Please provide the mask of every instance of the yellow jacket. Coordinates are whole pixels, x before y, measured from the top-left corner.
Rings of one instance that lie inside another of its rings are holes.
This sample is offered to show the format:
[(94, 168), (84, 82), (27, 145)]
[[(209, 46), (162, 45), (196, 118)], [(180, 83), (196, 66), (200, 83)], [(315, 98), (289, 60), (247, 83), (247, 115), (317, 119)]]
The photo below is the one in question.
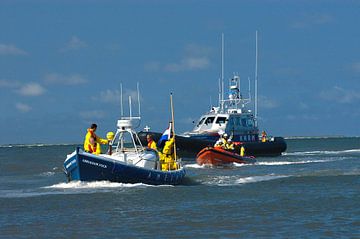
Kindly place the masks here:
[(92, 153), (98, 155), (101, 153), (101, 148), (99, 143), (96, 143), (95, 147), (93, 146), (89, 143), (87, 147), (88, 147), (86, 150), (87, 152)]
[[(98, 137), (92, 129), (87, 129), (87, 133), (85, 137), (84, 144), (84, 150), (88, 151), (89, 140), (92, 135), (94, 137), (96, 142), (100, 144), (107, 144), (108, 142), (108, 140), (100, 138), (101, 137)], [(100, 148), (99, 146), (98, 148)]]
[(171, 140), (166, 141), (166, 142), (163, 149), (163, 154), (169, 155), (173, 154), (174, 142), (174, 138), (169, 139)]
[(150, 148), (156, 150), (157, 150), (157, 148), (156, 144), (154, 140), (152, 140), (152, 141), (148, 143), (148, 148)]

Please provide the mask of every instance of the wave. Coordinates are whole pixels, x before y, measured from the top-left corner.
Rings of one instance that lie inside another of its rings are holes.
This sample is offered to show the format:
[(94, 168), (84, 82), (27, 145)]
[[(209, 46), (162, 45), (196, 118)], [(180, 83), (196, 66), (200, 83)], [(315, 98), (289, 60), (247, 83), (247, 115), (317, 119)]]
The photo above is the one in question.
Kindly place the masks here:
[(175, 187), (171, 185), (151, 185), (140, 183), (133, 184), (129, 183), (116, 183), (107, 181), (103, 181), (87, 182), (73, 181), (75, 182), (64, 183), (60, 183), (35, 189), (19, 190), (0, 190), (0, 198), (23, 198), (44, 196), (51, 195), (57, 195), (80, 194), (87, 194), (96, 193), (113, 192), (115, 188), (118, 193), (119, 189), (136, 188), (161, 187)]
[(206, 168), (206, 166), (205, 165), (191, 164), (187, 164), (183, 166), (186, 168), (196, 168), (197, 169), (202, 168)]
[(100, 189), (119, 188), (123, 188), (144, 187), (174, 187), (171, 185), (152, 185), (140, 183), (133, 183), (135, 184), (127, 183), (119, 183), (107, 181), (97, 181), (91, 182), (71, 181), (73, 182), (65, 183), (59, 183), (54, 185), (43, 187), (45, 189)]
[(291, 177), (291, 175), (282, 175), (268, 174), (270, 175), (255, 176), (251, 176), (239, 178), (236, 176), (222, 176), (214, 177), (211, 181), (205, 182), (205, 184), (219, 186), (233, 186), (251, 183), (254, 183), (266, 181), (275, 180), (283, 178)]
[(318, 163), (323, 163), (336, 161), (343, 160), (341, 159), (331, 159), (327, 160), (311, 160), (293, 161), (281, 161), (263, 162), (256, 162), (255, 165), (260, 165), (273, 166), (284, 165), (301, 164)]
[(290, 153), (284, 152), (283, 155), (286, 156), (295, 156), (318, 155), (331, 155), (351, 153), (360, 153), (360, 149), (351, 149), (347, 150), (331, 151), (312, 151), (294, 152)]
[(12, 144), (4, 145), (0, 145), (0, 148), (13, 148), (20, 147), (18, 148), (27, 147), (29, 148), (34, 147), (43, 147), (60, 146), (72, 146), (81, 145), (79, 144), (70, 143), (56, 144), (47, 144), (39, 143), (37, 144)]

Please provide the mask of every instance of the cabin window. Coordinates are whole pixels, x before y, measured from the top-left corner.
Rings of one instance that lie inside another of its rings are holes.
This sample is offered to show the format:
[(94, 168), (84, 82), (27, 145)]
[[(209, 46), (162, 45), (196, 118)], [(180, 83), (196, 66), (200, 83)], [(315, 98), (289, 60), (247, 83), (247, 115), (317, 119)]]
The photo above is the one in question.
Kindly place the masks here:
[(224, 124), (226, 121), (226, 117), (218, 117), (216, 121), (217, 124)]
[(205, 122), (206, 125), (211, 124), (214, 122), (215, 117), (208, 117)]
[(203, 118), (198, 122), (197, 127), (198, 127), (204, 122), (205, 118)]

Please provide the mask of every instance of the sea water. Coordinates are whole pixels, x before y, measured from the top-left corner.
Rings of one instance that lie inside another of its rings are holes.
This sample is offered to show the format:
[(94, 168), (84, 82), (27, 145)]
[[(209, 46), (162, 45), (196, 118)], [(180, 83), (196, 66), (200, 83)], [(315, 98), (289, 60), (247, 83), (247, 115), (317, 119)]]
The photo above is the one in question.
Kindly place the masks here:
[(360, 138), (303, 138), (305, 139), (287, 139), (288, 151), (279, 157), (259, 157), (254, 165), (246, 165), (236, 164), (229, 167), (212, 168), (198, 166), (193, 159), (185, 159), (187, 175), (183, 186), (153, 186), (142, 184), (128, 184), (105, 182), (67, 182), (61, 167), (66, 155), (72, 152), (76, 145), (8, 145), (0, 146), (0, 238), (260, 238), (360, 238)]

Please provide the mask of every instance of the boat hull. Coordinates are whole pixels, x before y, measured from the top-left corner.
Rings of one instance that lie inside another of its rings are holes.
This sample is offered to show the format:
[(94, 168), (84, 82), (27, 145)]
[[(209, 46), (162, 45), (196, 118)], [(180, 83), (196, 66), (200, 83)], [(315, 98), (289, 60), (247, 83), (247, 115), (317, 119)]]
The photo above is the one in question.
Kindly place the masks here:
[(79, 180), (80, 181), (107, 181), (123, 183), (141, 183), (155, 185), (176, 185), (181, 184), (186, 173), (184, 168), (170, 171), (162, 171), (154, 169), (147, 169), (128, 164), (108, 158), (83, 152), (78, 149), (66, 159), (64, 163), (64, 171), (69, 181)]
[[(205, 136), (201, 137), (197, 136), (192, 136), (188, 137), (176, 135), (176, 141), (177, 151), (178, 155), (184, 159), (189, 158), (195, 158), (198, 153), (204, 148), (213, 146), (219, 137), (213, 137), (213, 136), (206, 138)], [(282, 154), (286, 150), (287, 146), (285, 140), (281, 137), (275, 137), (272, 141), (262, 142), (258, 141), (246, 142), (242, 142), (242, 146), (244, 146), (246, 150), (246, 155), (251, 155), (256, 157), (263, 156), (267, 157), (278, 156)], [(147, 143), (146, 138), (146, 134), (152, 134), (155, 141), (159, 140), (162, 134), (157, 132), (142, 132), (144, 131), (138, 133), (140, 139), (143, 144)]]
[(225, 150), (220, 148), (206, 147), (197, 154), (196, 160), (199, 165), (209, 165), (218, 166), (230, 164), (235, 163), (246, 164), (255, 163), (256, 161), (254, 157), (243, 157), (238, 154), (231, 152)]

